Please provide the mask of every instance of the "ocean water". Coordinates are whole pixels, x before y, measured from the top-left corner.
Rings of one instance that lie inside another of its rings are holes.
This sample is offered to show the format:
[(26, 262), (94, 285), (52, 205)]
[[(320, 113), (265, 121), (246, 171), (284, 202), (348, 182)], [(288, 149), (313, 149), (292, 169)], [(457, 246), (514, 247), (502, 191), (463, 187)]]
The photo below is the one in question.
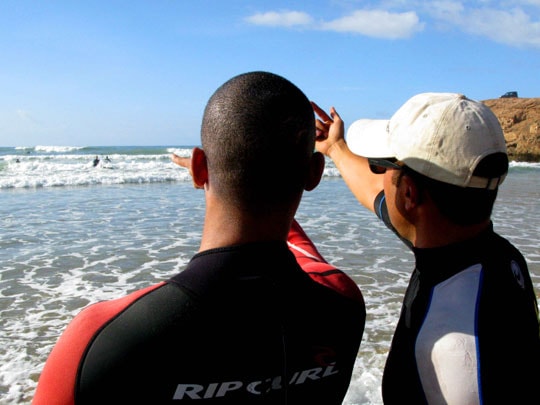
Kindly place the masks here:
[[(58, 336), (75, 314), (85, 306), (98, 300), (111, 299), (167, 278), (181, 270), (197, 250), (202, 227), (204, 204), (202, 191), (193, 189), (188, 171), (170, 162), (169, 156), (172, 151), (184, 156), (189, 156), (191, 147), (37, 147), (0, 148), (0, 404), (26, 404), (30, 403), (42, 366)], [(367, 306), (366, 328), (345, 404), (382, 404), (380, 388), (383, 367), (405, 289), (414, 264), (412, 255), (376, 217), (357, 203), (331, 162), (327, 161), (324, 177), (319, 187), (305, 195), (297, 215), (299, 221), (327, 259), (348, 273), (361, 287)], [(540, 288), (540, 164), (512, 163), (509, 175), (502, 186), (494, 211), (495, 230), (515, 244), (525, 254), (538, 296)], [(101, 159), (100, 165), (92, 166), (95, 155)], [(112, 162), (105, 164), (104, 159), (108, 156)]]

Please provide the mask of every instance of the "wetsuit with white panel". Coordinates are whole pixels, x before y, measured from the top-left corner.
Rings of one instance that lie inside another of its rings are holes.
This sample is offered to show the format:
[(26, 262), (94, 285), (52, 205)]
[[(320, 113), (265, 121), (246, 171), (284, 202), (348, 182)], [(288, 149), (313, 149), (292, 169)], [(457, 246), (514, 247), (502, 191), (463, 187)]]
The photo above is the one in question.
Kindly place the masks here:
[[(444, 247), (424, 249), (412, 248), (417, 263), (408, 286), (384, 371), (382, 392), (384, 404), (527, 404), (538, 403), (537, 385), (540, 380), (540, 344), (537, 300), (525, 260), (519, 251), (505, 239), (495, 233), (492, 225), (474, 239)], [(375, 213), (396, 233), (390, 222), (383, 192), (375, 200)]]

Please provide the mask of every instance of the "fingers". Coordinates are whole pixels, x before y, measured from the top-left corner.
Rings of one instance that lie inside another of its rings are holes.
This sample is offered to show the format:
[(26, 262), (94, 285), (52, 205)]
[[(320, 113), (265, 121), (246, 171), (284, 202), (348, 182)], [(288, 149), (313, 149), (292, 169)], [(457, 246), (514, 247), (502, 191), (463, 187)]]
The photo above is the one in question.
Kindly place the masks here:
[(315, 102), (311, 101), (312, 107), (315, 113), (320, 117), (315, 120), (323, 126), (329, 126), (337, 120), (341, 121), (341, 118), (333, 106), (330, 109), (330, 115), (318, 106)]
[(174, 153), (171, 154), (171, 159), (173, 162), (174, 163), (182, 167), (187, 168), (189, 169), (190, 165), (191, 158), (189, 157), (183, 157), (179, 156)]
[[(187, 169), (188, 169), (189, 173), (192, 178), (194, 188), (199, 189), (203, 189), (204, 187), (204, 181), (201, 185), (197, 183), (193, 174), (193, 169), (191, 165), (192, 161), (192, 157), (183, 157), (179, 156), (174, 153), (171, 153), (171, 161), (179, 166), (183, 167)], [(197, 156), (201, 157), (200, 156), (199, 153)]]
[(320, 118), (320, 119), (322, 122), (331, 121), (331, 117), (322, 109), (318, 106), (315, 102), (311, 101), (311, 104), (314, 111)]
[(330, 109), (330, 114), (333, 120), (336, 121), (337, 119), (341, 120), (341, 118), (339, 114), (337, 113), (336, 109), (332, 106)]
[(337, 123), (338, 127), (342, 126), (342, 122), (341, 118), (334, 107), (330, 107), (330, 115), (318, 106), (315, 102), (311, 101), (311, 104), (314, 111), (318, 116), (315, 121), (316, 127), (316, 140), (321, 141), (327, 139), (332, 126), (332, 125)]

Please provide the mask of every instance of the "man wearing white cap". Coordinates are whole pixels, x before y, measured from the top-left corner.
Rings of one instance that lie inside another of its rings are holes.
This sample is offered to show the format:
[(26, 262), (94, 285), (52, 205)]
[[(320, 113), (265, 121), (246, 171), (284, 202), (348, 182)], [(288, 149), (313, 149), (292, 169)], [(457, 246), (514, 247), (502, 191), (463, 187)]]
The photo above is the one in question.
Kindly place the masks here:
[(344, 124), (334, 108), (328, 114), (314, 103), (318, 128), (317, 149), (332, 159), (348, 186), (359, 201), (385, 222), (414, 252), (416, 263), (404, 300), (383, 375), (382, 393), (385, 404), (443, 404), (538, 403), (537, 385), (540, 380), (540, 339), (537, 300), (525, 260), (519, 251), (506, 240), (494, 232), (491, 215), (499, 186), (509, 170), (504, 136), (497, 118), (487, 106), (455, 93), (424, 93), (412, 97), (388, 120), (360, 120), (353, 123), (344, 138)]

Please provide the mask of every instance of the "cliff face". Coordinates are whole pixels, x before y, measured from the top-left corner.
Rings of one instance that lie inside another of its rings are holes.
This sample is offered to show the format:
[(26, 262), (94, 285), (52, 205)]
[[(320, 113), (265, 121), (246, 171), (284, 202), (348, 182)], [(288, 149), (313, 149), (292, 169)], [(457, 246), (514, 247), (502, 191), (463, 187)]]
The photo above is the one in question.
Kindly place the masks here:
[(491, 108), (498, 118), (504, 132), (509, 156), (509, 160), (519, 161), (536, 162), (540, 162), (540, 98), (498, 98), (498, 99), (483, 100), (484, 104)]

